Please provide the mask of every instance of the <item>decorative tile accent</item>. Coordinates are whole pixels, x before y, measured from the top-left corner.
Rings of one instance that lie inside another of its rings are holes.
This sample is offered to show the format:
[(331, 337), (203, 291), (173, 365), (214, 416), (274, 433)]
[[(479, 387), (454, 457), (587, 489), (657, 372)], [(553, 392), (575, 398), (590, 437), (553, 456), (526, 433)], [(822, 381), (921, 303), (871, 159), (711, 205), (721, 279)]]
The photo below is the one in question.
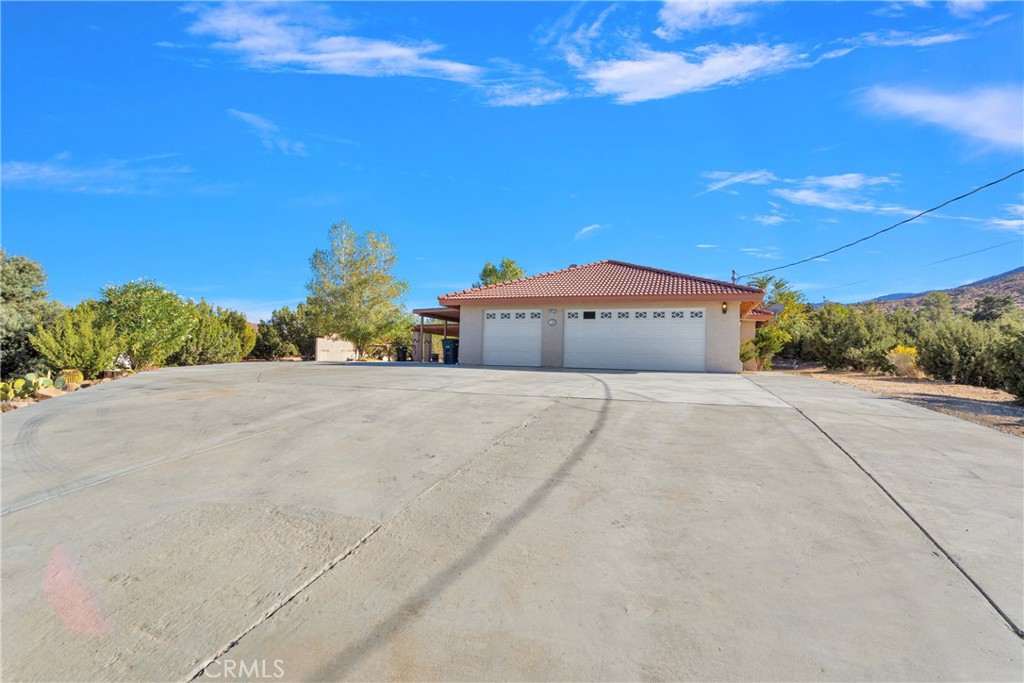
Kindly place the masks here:
[(542, 316), (540, 312), (531, 312), (530, 318), (533, 319), (540, 319)]
[(579, 317), (579, 312), (573, 311), (568, 313), (568, 318), (573, 319), (578, 319)]
[(515, 314), (515, 319), (520, 320), (525, 320), (526, 316), (525, 312), (518, 312), (516, 313)]
[(693, 319), (699, 319), (704, 317), (704, 311), (691, 311), (690, 314), (690, 318)]
[(507, 320), (507, 319), (511, 319), (511, 314), (509, 313), (501, 313), (500, 315), (500, 319)]
[(634, 313), (634, 317), (638, 319), (646, 319), (647, 317), (647, 312), (645, 311), (637, 311)]
[(630, 316), (629, 312), (625, 311), (619, 311), (617, 317), (620, 319), (628, 319)]
[(486, 315), (486, 319), (494, 319), (496, 318), (496, 314), (494, 313), (487, 313)]
[(653, 318), (658, 319), (664, 319), (665, 317), (665, 312), (663, 311), (655, 311), (653, 314)]
[(613, 317), (612, 316), (611, 312), (601, 312), (600, 315), (601, 319), (610, 319)]
[(685, 313), (682, 311), (672, 311), (671, 316), (672, 318), (676, 319), (685, 317)]

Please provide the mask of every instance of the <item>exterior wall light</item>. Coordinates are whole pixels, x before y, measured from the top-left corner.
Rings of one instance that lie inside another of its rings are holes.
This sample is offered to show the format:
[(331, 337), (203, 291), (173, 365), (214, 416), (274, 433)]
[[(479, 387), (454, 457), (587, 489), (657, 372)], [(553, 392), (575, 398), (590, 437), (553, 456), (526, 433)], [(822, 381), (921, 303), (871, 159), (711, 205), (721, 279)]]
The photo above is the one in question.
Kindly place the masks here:
[(728, 304), (727, 302), (723, 302), (721, 308), (722, 314), (727, 314), (728, 310)]

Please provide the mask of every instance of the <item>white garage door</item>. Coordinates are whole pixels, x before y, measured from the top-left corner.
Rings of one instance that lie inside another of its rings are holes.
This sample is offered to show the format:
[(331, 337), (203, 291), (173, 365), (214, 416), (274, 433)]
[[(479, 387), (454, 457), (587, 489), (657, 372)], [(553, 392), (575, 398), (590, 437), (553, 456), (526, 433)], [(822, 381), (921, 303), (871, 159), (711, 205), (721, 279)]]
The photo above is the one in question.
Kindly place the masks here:
[(483, 344), (483, 365), (541, 366), (541, 343), (542, 323), (540, 310), (484, 310)]
[(705, 371), (705, 308), (673, 308), (669, 309), (619, 309), (567, 310), (564, 334), (564, 366), (579, 368), (696, 371)]

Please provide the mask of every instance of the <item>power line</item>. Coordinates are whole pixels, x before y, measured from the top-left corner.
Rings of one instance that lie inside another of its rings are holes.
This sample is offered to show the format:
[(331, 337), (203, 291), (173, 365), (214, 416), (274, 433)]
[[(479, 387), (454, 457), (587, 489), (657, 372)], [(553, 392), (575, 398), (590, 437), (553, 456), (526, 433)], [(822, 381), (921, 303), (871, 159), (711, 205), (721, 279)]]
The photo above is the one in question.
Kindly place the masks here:
[(1024, 167), (1003, 177), (985, 184), (970, 191), (948, 200), (942, 203), (873, 233), (849, 243), (817, 255), (808, 257), (788, 264), (744, 275), (735, 276), (736, 279), (750, 277), (784, 269), (830, 255), (858, 244), (911, 222), (927, 214), (931, 213), (995, 185), (1002, 183), (1011, 178), (1024, 172)]
[(922, 265), (927, 266), (934, 265), (961, 258), (994, 249), (1011, 244), (1017, 243), (1021, 240), (1015, 239), (981, 249), (943, 259)]

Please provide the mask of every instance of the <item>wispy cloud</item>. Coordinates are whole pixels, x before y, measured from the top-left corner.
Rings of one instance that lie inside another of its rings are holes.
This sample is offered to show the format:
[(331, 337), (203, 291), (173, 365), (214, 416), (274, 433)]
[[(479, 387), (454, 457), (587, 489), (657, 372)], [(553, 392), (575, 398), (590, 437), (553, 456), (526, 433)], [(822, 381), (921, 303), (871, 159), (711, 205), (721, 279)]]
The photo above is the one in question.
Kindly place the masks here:
[(132, 159), (107, 159), (89, 163), (77, 164), (71, 161), (71, 155), (65, 151), (43, 162), (21, 161), (10, 161), (2, 163), (2, 183), (7, 186), (93, 194), (151, 194), (178, 182), (193, 170), (188, 166), (183, 164), (164, 165), (153, 162), (174, 158), (176, 154), (160, 154)]
[(901, 206), (890, 204), (881, 204), (867, 196), (867, 192), (873, 188), (894, 185), (898, 179), (896, 175), (880, 176), (873, 176), (857, 173), (847, 173), (828, 176), (809, 176), (801, 180), (786, 181), (793, 187), (781, 187), (771, 190), (772, 194), (794, 204), (824, 208), (828, 210), (910, 215), (915, 212)]
[(770, 246), (768, 247), (751, 247), (739, 249), (741, 252), (749, 256), (766, 259), (778, 259), (782, 257), (777, 246)]
[(715, 244), (700, 243), (695, 245), (694, 244), (695, 248), (702, 249), (707, 249), (716, 248), (719, 246)]
[(950, 0), (947, 4), (950, 13), (954, 16), (960, 18), (972, 18), (978, 13), (985, 9), (987, 3), (982, 0)]
[(246, 123), (250, 131), (259, 138), (265, 148), (282, 152), (287, 155), (304, 156), (308, 154), (304, 143), (287, 139), (283, 134), (279, 126), (259, 115), (234, 109), (227, 109), (228, 114)]
[(435, 57), (443, 46), (427, 41), (392, 41), (348, 35), (344, 24), (333, 17), (329, 7), (313, 4), (228, 3), (186, 8), (196, 16), (188, 31), (194, 35), (213, 37), (213, 48), (235, 54), (247, 67), (264, 70), (291, 70), (313, 73), (358, 76), (414, 76), (466, 82), (475, 80), (481, 72), (480, 67)]
[(905, 117), (915, 121), (939, 126), (960, 134), (1001, 148), (1020, 149), (1024, 144), (1024, 90), (1018, 85), (1013, 85), (947, 93), (915, 87), (902, 88), (879, 86), (870, 89), (865, 97), (868, 105), (877, 112)]
[(642, 45), (634, 45), (628, 58), (601, 60), (585, 65), (580, 73), (581, 77), (591, 83), (595, 93), (614, 97), (618, 103), (626, 104), (658, 99), (735, 84), (795, 67), (804, 60), (790, 45), (751, 44), (726, 46), (706, 45), (689, 52), (667, 52), (654, 50)]
[(674, 1), (670, 0), (663, 5), (658, 14), (660, 25), (653, 33), (666, 41), (676, 40), (687, 33), (719, 26), (730, 26), (744, 23), (752, 19), (752, 14), (745, 11), (753, 2), (725, 0), (700, 0)]
[(574, 239), (578, 240), (590, 237), (596, 231), (603, 229), (609, 228), (610, 224), (591, 224), (581, 229), (575, 234)]
[(957, 42), (969, 39), (969, 35), (959, 32), (933, 32), (913, 33), (900, 31), (889, 30), (863, 33), (858, 37), (844, 41), (855, 45), (889, 47), (929, 47)]
[(786, 218), (781, 215), (773, 212), (772, 214), (755, 216), (751, 219), (766, 226), (775, 226), (785, 222)]
[(702, 173), (703, 177), (712, 181), (698, 196), (712, 192), (718, 191), (730, 186), (738, 184), (764, 185), (777, 181), (777, 177), (769, 171), (761, 170), (738, 172), (724, 171), (709, 171)]

